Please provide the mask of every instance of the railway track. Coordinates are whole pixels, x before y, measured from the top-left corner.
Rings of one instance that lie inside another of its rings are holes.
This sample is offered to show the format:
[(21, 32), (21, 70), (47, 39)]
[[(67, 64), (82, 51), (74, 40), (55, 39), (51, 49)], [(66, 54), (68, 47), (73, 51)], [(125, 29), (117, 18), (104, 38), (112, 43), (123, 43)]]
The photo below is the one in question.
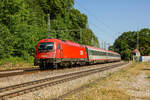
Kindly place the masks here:
[(38, 69), (36, 68), (15, 68), (17, 69), (12, 69), (4, 70), (0, 70), (0, 72), (8, 72), (21, 70), (27, 70)]
[(21, 84), (9, 86), (8, 87), (0, 88), (0, 100), (4, 100), (10, 98), (22, 95), (28, 93), (36, 91), (42, 89), (46, 87), (48, 87), (63, 83), (70, 81), (86, 76), (100, 72), (114, 68), (119, 67), (121, 65), (128, 64), (126, 63), (120, 63), (118, 64), (105, 66), (105, 67), (98, 68), (87, 70), (76, 72), (68, 74), (60, 75), (62, 76), (57, 76), (49, 78), (47, 78), (39, 80), (29, 82)]
[(7, 70), (1, 70), (0, 73), (0, 78), (2, 78), (7, 77), (20, 75), (29, 74), (41, 71), (39, 68), (23, 68), (25, 69), (21, 69)]
[[(51, 70), (41, 70), (38, 68), (17, 68), (19, 69), (5, 70), (0, 70), (0, 78), (8, 77), (13, 76), (22, 75), (35, 73), (42, 72), (47, 72)], [(61, 69), (56, 69), (59, 70), (63, 70)], [(51, 71), (53, 71), (52, 69)]]

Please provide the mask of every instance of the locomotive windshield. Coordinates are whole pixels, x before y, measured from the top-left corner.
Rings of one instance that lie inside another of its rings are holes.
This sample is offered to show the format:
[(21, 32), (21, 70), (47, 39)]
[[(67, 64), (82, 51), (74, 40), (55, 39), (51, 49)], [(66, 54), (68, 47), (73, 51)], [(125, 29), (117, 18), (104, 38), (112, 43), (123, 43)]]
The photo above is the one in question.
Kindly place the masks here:
[(40, 43), (38, 49), (39, 52), (47, 52), (53, 50), (54, 43), (52, 42), (43, 42), (45, 43)]

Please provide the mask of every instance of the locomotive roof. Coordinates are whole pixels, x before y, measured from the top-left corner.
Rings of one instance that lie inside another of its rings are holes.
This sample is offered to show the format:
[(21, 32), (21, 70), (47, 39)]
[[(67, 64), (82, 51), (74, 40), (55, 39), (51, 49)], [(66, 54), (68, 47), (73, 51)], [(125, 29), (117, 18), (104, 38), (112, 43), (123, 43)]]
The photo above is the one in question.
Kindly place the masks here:
[(68, 40), (63, 40), (52, 38), (46, 38), (48, 39), (43, 39), (38, 42), (57, 42), (55, 41), (60, 42), (61, 42), (65, 43), (69, 45), (76, 46), (84, 46), (86, 45), (82, 45)]
[[(48, 39), (43, 39), (38, 42), (53, 42), (58, 41), (56, 42), (61, 42), (74, 46), (81, 46), (85, 47), (86, 45), (82, 45), (74, 42), (72, 42), (68, 40), (63, 40), (52, 38), (46, 38)], [(119, 53), (107, 50), (101, 49), (103, 48), (98, 48), (90, 46), (87, 46), (89, 48), (96, 50), (100, 50), (100, 51), (112, 53), (120, 55)]]
[(47, 39), (43, 39), (38, 42), (47, 42), (58, 41), (62, 41), (58, 39), (48, 38)]

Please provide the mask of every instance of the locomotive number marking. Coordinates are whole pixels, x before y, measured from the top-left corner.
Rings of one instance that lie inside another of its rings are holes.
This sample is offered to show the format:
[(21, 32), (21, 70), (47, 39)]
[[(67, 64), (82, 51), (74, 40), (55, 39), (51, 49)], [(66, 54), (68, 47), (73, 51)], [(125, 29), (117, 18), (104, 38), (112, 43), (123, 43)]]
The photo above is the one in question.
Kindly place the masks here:
[(83, 51), (81, 49), (80, 54), (81, 55), (83, 55)]
[(47, 57), (47, 55), (40, 55), (43, 57)]

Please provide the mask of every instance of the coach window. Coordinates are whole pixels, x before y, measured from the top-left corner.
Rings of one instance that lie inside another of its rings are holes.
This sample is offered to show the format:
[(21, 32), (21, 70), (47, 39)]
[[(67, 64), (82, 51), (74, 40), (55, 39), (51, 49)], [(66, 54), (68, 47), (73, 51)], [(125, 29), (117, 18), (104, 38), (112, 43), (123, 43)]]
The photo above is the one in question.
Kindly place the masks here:
[(100, 56), (103, 56), (103, 52), (100, 52)]
[(60, 49), (60, 44), (58, 44), (57, 49)]

